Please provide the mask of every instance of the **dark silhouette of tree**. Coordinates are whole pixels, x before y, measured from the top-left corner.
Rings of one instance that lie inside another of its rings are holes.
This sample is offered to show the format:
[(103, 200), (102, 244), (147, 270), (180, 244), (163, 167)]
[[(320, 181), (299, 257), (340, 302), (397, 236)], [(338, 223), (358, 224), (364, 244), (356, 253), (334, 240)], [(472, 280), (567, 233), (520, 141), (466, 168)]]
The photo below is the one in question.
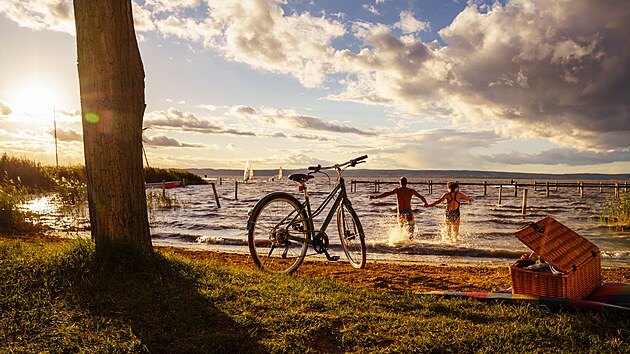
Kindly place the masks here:
[(145, 107), (144, 84), (144, 70), (134, 30), (131, 0), (74, 0), (75, 18), (85, 160), (92, 237), (95, 242), (97, 254), (113, 256), (118, 248), (139, 246), (148, 249), (152, 248), (147, 212), (142, 159), (141, 130)]

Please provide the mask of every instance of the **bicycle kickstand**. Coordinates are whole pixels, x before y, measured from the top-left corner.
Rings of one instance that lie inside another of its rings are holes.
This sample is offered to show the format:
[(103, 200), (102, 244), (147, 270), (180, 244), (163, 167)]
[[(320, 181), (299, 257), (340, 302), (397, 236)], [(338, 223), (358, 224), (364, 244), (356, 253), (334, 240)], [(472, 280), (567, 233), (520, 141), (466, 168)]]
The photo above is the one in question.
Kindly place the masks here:
[(328, 261), (338, 261), (340, 258), (340, 256), (333, 256), (329, 254), (327, 250), (324, 250), (324, 253)]

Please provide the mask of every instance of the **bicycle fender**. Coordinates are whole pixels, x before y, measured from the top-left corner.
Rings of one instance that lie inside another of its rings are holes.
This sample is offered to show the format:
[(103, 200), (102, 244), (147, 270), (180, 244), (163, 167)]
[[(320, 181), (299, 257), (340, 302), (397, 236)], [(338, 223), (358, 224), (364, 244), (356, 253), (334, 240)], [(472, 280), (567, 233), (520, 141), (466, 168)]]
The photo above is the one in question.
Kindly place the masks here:
[(247, 231), (251, 230), (254, 225), (253, 215), (256, 215), (258, 210), (264, 205), (268, 202), (268, 200), (277, 196), (283, 196), (288, 198), (293, 199), (300, 204), (294, 196), (288, 193), (284, 192), (273, 192), (261, 198), (256, 204), (252, 210), (252, 212), (248, 219), (247, 226)]

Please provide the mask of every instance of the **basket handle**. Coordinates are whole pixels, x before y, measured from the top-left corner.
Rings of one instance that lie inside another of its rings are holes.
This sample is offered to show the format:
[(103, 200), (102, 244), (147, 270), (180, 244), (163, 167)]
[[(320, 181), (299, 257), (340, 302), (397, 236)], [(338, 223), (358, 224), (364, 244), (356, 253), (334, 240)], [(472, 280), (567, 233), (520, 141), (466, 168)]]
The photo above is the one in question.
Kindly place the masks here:
[(532, 223), (528, 225), (537, 232), (542, 233), (544, 233), (545, 229), (544, 228), (540, 226), (535, 223)]

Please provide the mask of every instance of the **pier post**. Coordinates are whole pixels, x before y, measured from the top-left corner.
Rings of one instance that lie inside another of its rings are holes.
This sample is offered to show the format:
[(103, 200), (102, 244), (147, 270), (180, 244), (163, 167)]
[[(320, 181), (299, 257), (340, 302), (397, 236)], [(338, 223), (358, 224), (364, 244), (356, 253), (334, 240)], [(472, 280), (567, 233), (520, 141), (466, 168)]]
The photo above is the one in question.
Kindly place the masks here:
[(556, 181), (555, 184), (555, 191), (558, 191), (558, 181)]
[(235, 200), (238, 200), (238, 180), (235, 180)]
[(518, 187), (518, 182), (515, 181), (514, 184), (514, 197), (517, 197)]
[(619, 183), (615, 183), (615, 198), (618, 199), (619, 197)]
[(538, 182), (536, 181), (534, 181), (534, 191), (538, 191), (538, 185), (537, 187)]
[(604, 192), (603, 191), (603, 183), (604, 182), (600, 181), (600, 193)]
[(501, 183), (499, 186), (498, 206), (502, 205), (501, 204), (502, 200), (502, 191), (503, 187)]
[(487, 181), (484, 181), (483, 186), (484, 184), (484, 191), (483, 196), (486, 196), (487, 194)]
[(211, 182), (212, 187), (215, 200), (216, 204), (217, 204), (217, 208), (221, 208), (218, 196), (215, 185), (215, 182)]
[(624, 182), (624, 192), (627, 193), (627, 182)]
[(580, 200), (581, 199), (583, 198), (584, 190), (583, 182), (579, 182)]
[(162, 195), (164, 199), (166, 196), (166, 183), (164, 182), (166, 182), (163, 178), (162, 183)]
[(524, 189), (523, 193), (522, 208), (522, 215), (525, 215), (526, 213), (527, 205), (528, 189)]
[(222, 177), (220, 177), (219, 180), (219, 184), (222, 185)]
[(428, 180), (428, 193), (429, 195), (432, 194), (432, 181), (430, 180)]
[(550, 195), (550, 190), (549, 183), (547, 180), (546, 185), (546, 197), (548, 198)]

